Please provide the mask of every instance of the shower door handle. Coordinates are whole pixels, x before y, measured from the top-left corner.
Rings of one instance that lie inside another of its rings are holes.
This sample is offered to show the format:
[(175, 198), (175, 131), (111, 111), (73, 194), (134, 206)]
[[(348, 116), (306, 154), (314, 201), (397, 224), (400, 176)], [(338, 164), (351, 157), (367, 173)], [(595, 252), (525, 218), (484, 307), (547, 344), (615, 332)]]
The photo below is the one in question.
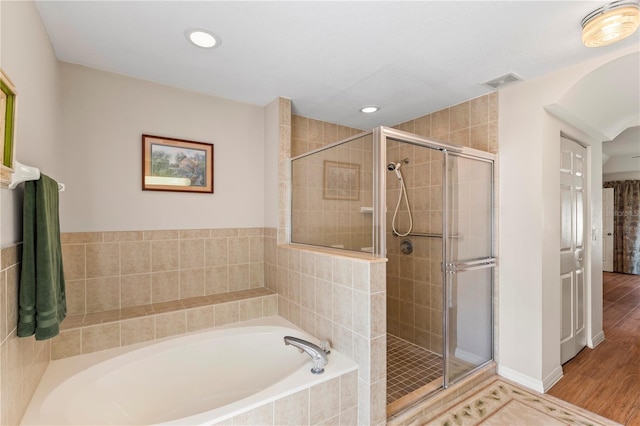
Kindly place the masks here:
[(444, 271), (451, 274), (459, 272), (475, 270), (487, 268), (496, 266), (496, 259), (492, 257), (488, 258), (483, 258), (467, 260), (457, 261), (443, 264)]

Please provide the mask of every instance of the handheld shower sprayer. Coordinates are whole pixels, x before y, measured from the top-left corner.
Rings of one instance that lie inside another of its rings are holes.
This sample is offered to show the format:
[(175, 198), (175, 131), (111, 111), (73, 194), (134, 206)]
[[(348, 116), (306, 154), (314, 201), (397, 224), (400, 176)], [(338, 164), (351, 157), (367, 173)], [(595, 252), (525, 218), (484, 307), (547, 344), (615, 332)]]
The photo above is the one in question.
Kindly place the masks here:
[(403, 164), (401, 163), (408, 164), (410, 159), (406, 158), (397, 163), (393, 163), (393, 162), (388, 163), (387, 168), (390, 171), (394, 171), (398, 179), (403, 179), (403, 178), (400, 172), (400, 168)]
[[(400, 182), (400, 190), (399, 195), (398, 202), (395, 209), (392, 221), (392, 227), (394, 235), (399, 236), (407, 236), (411, 231), (413, 227), (411, 210), (408, 199), (406, 189), (405, 183), (402, 175), (400, 169), (403, 163), (408, 165), (409, 161), (409, 158), (403, 158), (400, 162), (396, 163), (392, 162), (388, 163), (387, 168), (388, 171), (394, 171), (397, 177)], [(396, 219), (400, 205), (403, 194), (404, 196), (408, 214), (409, 224), (409, 230), (405, 233), (399, 233), (396, 228)]]

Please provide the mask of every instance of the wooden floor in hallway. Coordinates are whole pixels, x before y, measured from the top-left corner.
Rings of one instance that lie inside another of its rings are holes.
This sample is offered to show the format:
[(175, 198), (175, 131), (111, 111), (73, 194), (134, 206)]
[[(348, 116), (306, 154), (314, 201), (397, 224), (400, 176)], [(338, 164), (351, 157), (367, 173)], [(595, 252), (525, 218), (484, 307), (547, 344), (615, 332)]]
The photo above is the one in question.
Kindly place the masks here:
[(640, 426), (640, 276), (605, 272), (603, 286), (603, 327), (606, 340), (594, 349), (585, 348), (578, 355), (563, 366), (564, 376), (548, 393), (563, 400), (628, 426)]

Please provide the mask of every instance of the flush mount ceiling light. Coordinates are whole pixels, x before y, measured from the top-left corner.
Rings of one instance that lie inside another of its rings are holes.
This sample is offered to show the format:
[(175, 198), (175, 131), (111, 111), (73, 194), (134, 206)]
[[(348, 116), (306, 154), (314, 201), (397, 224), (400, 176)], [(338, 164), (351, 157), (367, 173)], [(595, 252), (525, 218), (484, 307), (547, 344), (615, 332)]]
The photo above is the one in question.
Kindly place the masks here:
[(203, 29), (196, 28), (192, 28), (185, 31), (185, 35), (190, 42), (199, 47), (204, 48), (212, 48), (216, 47), (220, 45), (220, 41), (219, 37), (208, 31)]
[(360, 107), (360, 112), (367, 114), (374, 113), (378, 111), (379, 109), (379, 107), (375, 106), (371, 105), (373, 106), (365, 106), (361, 108)]
[(605, 46), (621, 40), (633, 34), (637, 29), (640, 24), (640, 1), (620, 0), (608, 4), (592, 12), (582, 20), (582, 40), (586, 47), (594, 47)]

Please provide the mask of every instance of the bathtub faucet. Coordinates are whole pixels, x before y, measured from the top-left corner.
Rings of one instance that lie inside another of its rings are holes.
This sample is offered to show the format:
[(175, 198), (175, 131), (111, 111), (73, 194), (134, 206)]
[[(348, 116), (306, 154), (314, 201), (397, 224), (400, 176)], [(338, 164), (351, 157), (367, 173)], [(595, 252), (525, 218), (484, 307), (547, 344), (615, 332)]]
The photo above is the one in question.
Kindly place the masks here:
[(322, 374), (324, 371), (324, 367), (328, 362), (327, 353), (320, 347), (308, 341), (291, 336), (285, 336), (284, 341), (285, 345), (291, 345), (297, 348), (302, 352), (306, 352), (312, 359), (313, 368), (310, 370), (314, 374)]

